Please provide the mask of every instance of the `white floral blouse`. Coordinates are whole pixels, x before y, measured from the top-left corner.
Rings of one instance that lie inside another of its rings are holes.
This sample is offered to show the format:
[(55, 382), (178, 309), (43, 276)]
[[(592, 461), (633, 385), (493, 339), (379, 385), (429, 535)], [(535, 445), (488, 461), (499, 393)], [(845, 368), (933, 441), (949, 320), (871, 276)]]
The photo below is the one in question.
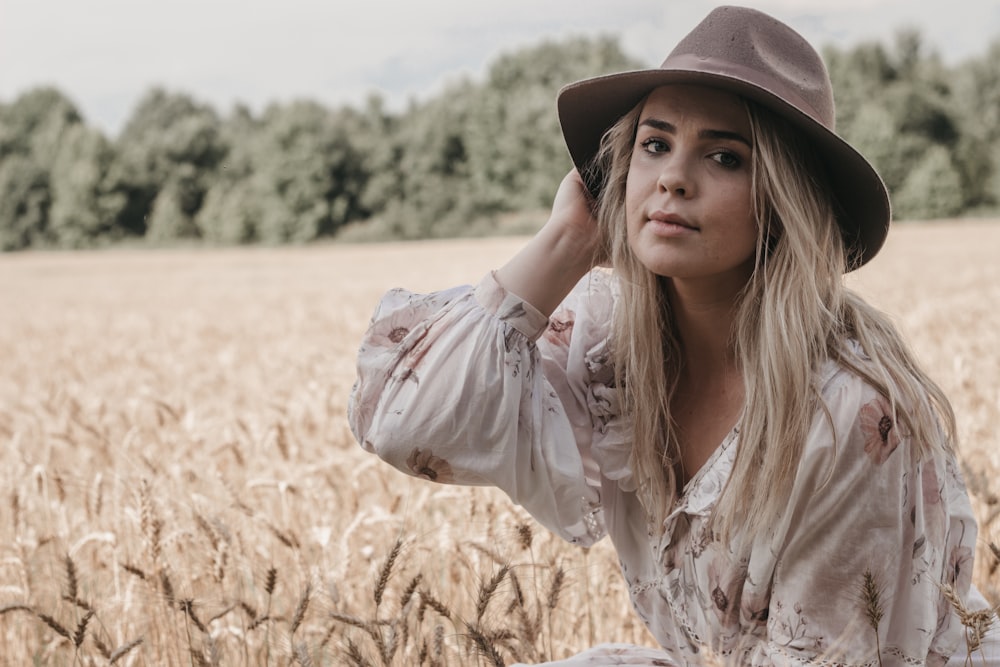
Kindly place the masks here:
[[(651, 537), (630, 470), (628, 426), (620, 415), (606, 345), (614, 298), (613, 279), (604, 270), (589, 273), (550, 319), (506, 291), (488, 274), (477, 287), (462, 287), (423, 296), (396, 289), (382, 299), (361, 348), (349, 416), (358, 442), (400, 470), (437, 482), (497, 486), (547, 527), (571, 542), (587, 546), (609, 534), (617, 551), (635, 609), (663, 650), (617, 645), (598, 646), (560, 665), (696, 665), (704, 647), (748, 665), (877, 665), (876, 642), (860, 601), (862, 578), (869, 571), (880, 591), (885, 614), (878, 626), (882, 665), (938, 665), (967, 656), (961, 623), (942, 593), (944, 583), (969, 595), (977, 529), (955, 459), (944, 455), (920, 462), (894, 426), (887, 402), (858, 377), (831, 363), (817, 380), (831, 419), (817, 414), (806, 442), (787, 509), (766, 534), (738, 553), (706, 529), (707, 520), (729, 475), (739, 439), (738, 429), (730, 433), (686, 487), (666, 520), (662, 536)], [(991, 638), (984, 654), (1000, 663), (1000, 643)]]

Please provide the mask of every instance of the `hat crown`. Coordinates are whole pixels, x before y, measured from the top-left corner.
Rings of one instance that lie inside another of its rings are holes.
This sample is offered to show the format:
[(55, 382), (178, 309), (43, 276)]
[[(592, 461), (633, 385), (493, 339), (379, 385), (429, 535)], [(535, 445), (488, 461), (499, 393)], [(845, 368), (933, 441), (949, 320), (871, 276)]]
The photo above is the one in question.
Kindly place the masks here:
[(768, 15), (750, 8), (726, 6), (714, 10), (684, 38), (680, 41), (663, 62), (661, 69), (710, 73), (744, 81), (769, 93), (791, 105), (832, 131), (836, 128), (832, 83), (822, 58), (804, 38), (788, 26)]

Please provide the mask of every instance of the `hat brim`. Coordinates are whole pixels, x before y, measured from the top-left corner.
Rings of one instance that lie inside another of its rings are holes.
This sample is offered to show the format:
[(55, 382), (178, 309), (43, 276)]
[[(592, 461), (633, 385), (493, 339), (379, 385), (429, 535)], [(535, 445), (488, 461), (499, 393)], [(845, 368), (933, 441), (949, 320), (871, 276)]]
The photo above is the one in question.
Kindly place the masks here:
[(770, 109), (802, 131), (813, 144), (826, 167), (837, 210), (837, 216), (849, 253), (849, 269), (857, 268), (871, 259), (884, 244), (891, 218), (891, 207), (887, 189), (874, 167), (847, 142), (805, 113), (764, 88), (730, 76), (708, 72), (661, 68), (626, 72), (593, 78), (567, 85), (559, 92), (557, 103), (559, 120), (570, 156), (581, 174), (589, 174), (588, 189), (596, 196), (602, 184), (603, 176), (586, 169), (598, 151), (604, 132), (654, 89), (667, 84), (697, 84), (730, 91)]

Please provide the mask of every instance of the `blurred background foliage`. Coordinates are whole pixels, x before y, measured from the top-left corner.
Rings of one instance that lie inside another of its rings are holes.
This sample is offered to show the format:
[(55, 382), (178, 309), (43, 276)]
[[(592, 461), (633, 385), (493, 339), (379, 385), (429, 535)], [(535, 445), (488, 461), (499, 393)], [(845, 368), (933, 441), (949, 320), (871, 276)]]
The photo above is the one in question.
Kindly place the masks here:
[[(627, 57), (612, 37), (547, 42), (499, 57), (482, 81), (460, 80), (430, 98), (390, 112), (376, 95), (362, 108), (330, 109), (308, 99), (273, 105), (256, 115), (240, 106), (227, 116), (183, 93), (154, 89), (143, 97), (116, 139), (88, 125), (70, 99), (55, 88), (36, 88), (0, 106), (0, 249), (77, 248), (139, 240), (152, 243), (297, 243), (336, 237), (356, 240), (407, 239), (533, 230), (542, 220), (560, 179), (571, 165), (558, 128), (554, 100), (561, 85), (588, 76), (646, 66)], [(867, 43), (847, 49), (828, 46), (823, 52), (837, 93), (838, 131), (876, 164), (892, 192), (897, 219), (939, 218), (963, 215), (995, 215), (1000, 208), (1000, 37), (979, 57), (946, 67), (914, 31), (900, 31), (891, 44)]]

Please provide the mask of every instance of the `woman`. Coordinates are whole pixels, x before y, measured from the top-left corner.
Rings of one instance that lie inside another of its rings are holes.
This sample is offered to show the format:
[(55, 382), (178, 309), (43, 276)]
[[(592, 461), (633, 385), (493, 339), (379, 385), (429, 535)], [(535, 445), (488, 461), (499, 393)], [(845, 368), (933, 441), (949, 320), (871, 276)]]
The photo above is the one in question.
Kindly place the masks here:
[[(831, 82), (817, 53), (791, 28), (755, 10), (727, 6), (714, 11), (679, 43), (660, 68), (573, 83), (559, 94), (560, 121), (576, 169), (562, 181), (548, 223), (520, 253), (478, 285), (422, 296), (396, 291), (385, 295), (359, 354), (359, 377), (351, 403), (352, 428), (360, 443), (403, 471), (443, 482), (497, 485), (545, 525), (574, 543), (590, 544), (608, 533), (617, 549), (634, 607), (664, 650), (601, 646), (558, 664), (696, 665), (706, 649), (740, 664), (942, 664), (968, 654), (962, 626), (946, 596), (985, 604), (970, 587), (976, 527), (954, 456), (954, 419), (947, 398), (921, 370), (888, 319), (843, 287), (842, 274), (872, 259), (884, 242), (890, 217), (886, 188), (868, 161), (835, 134)], [(865, 584), (879, 597), (878, 641), (858, 597)], [(989, 636), (977, 657), (1000, 658), (996, 640)]]

